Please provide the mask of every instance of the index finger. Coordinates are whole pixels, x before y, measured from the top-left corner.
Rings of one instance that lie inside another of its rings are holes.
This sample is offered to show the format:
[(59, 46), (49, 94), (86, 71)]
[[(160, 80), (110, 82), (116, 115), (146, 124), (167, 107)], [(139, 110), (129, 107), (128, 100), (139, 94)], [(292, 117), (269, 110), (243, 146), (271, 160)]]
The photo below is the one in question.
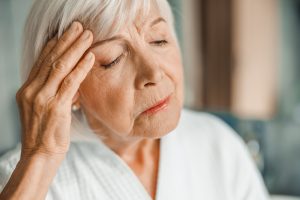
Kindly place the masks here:
[(55, 37), (48, 41), (45, 47), (40, 55), (38, 59), (32, 68), (30, 72), (26, 82), (25, 81), (26, 86), (29, 82), (31, 82), (34, 77), (35, 77), (38, 72), (40, 68), (39, 67), (40, 65), (44, 60), (48, 54), (52, 51), (55, 46), (57, 42), (57, 38)]
[(51, 51), (46, 57), (41, 64), (40, 69), (36, 76), (34, 81), (41, 83), (44, 83), (48, 77), (50, 70), (51, 72), (52, 65), (58, 58), (64, 54), (73, 43), (75, 41), (76, 41), (83, 31), (83, 27), (81, 23), (74, 21), (71, 26), (61, 37), (57, 42), (55, 46)]

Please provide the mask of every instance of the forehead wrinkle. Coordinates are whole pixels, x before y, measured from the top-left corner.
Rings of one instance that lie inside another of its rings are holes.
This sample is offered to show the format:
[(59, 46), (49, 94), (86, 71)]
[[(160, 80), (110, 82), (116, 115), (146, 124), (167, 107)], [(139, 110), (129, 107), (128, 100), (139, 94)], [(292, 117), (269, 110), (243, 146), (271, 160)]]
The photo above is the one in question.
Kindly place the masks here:
[(167, 23), (167, 20), (165, 19), (161, 16), (155, 18), (150, 23), (149, 20), (145, 20), (144, 22), (139, 25), (135, 23), (134, 24), (134, 25), (137, 30), (139, 34), (141, 34), (146, 30), (147, 30), (160, 23)]
[[(144, 31), (148, 29), (146, 28), (150, 28), (156, 25), (156, 24), (163, 23), (161, 22), (167, 23), (167, 22), (162, 16), (156, 18), (150, 22), (145, 21), (143, 22), (143, 26), (139, 27), (136, 23), (133, 23), (133, 24), (139, 35), (143, 35)], [(97, 46), (103, 45), (109, 42), (112, 42), (116, 40), (121, 40), (126, 41), (126, 39), (121, 33), (110, 38), (98, 41), (95, 41), (93, 45), (89, 48), (91, 49)]]
[[(142, 11), (138, 12), (134, 20), (133, 19), (133, 23), (137, 31), (141, 34), (144, 30), (144, 29), (152, 26), (155, 25), (151, 23), (155, 22), (158, 18), (162, 18), (159, 7), (156, 0), (150, 0), (150, 6), (148, 11), (147, 14), (143, 13)], [(165, 19), (164, 21), (166, 21)]]
[(103, 45), (109, 42), (111, 42), (117, 40), (125, 40), (125, 37), (123, 35), (119, 34), (120, 35), (116, 35), (110, 38), (98, 41), (93, 42), (95, 43), (89, 48), (95, 48), (93, 47)]

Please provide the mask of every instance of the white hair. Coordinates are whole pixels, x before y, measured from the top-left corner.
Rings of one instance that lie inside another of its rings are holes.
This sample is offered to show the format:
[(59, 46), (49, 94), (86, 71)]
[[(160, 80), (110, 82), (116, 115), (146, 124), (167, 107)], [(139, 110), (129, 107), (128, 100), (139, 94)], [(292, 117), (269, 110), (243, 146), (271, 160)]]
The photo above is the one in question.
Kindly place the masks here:
[[(21, 79), (23, 83), (27, 79), (32, 67), (38, 58), (42, 50), (48, 41), (56, 35), (60, 37), (73, 21), (79, 21), (83, 24), (84, 28), (92, 30), (95, 40), (99, 40), (115, 34), (127, 23), (133, 22), (138, 14), (142, 13), (146, 18), (150, 8), (152, 1), (156, 1), (162, 15), (168, 22), (177, 41), (174, 26), (172, 12), (167, 0), (35, 0), (32, 7), (25, 26), (24, 35), (23, 53), (21, 70)], [(72, 134), (77, 133), (87, 132), (87, 124), (83, 114), (72, 113)]]

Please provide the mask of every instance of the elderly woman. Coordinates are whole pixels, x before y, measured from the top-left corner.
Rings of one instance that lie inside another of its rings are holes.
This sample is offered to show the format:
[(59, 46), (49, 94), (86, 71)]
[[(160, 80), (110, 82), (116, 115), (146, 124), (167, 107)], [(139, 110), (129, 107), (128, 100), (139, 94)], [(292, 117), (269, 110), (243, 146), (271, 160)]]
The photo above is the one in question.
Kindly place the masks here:
[(54, 199), (75, 200), (80, 199), (145, 200), (149, 199), (168, 200), (263, 200), (268, 198), (264, 185), (242, 142), (231, 129), (212, 116), (183, 109), (183, 70), (180, 51), (174, 30), (172, 13), (166, 0), (37, 0), (34, 4), (26, 24), (22, 72), (24, 83), (16, 95), (22, 124), (22, 145), (4, 155), (0, 162), (0, 199)]

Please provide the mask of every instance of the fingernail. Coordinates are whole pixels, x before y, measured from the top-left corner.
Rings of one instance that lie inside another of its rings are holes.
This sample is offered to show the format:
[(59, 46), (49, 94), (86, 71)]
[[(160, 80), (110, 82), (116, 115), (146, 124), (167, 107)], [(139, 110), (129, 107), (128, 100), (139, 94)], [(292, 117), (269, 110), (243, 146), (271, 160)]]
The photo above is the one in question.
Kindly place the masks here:
[(89, 33), (91, 32), (87, 30), (86, 29), (82, 35), (83, 40), (84, 39), (88, 39), (89, 38), (91, 34)]
[(73, 22), (71, 26), (71, 30), (78, 32), (80, 29), (80, 23), (76, 21), (74, 22)]
[(86, 56), (87, 61), (88, 60), (91, 60), (93, 57), (93, 53), (89, 52)]

